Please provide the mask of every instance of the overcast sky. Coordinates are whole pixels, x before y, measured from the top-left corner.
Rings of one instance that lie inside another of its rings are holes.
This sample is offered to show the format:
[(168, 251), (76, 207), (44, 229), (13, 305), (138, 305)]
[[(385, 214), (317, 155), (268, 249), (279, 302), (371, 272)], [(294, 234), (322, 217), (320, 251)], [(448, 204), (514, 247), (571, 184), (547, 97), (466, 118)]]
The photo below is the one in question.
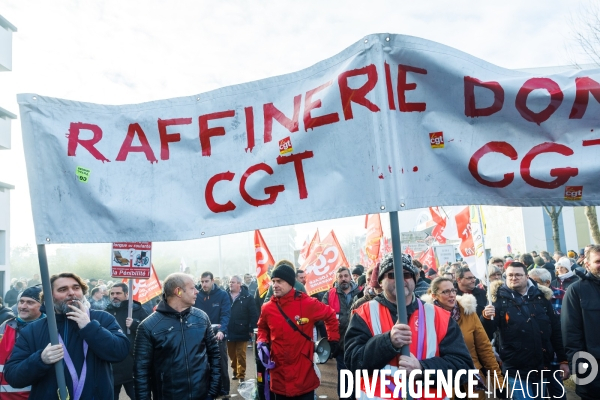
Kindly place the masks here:
[[(3, 0), (0, 14), (19, 29), (13, 36), (13, 71), (0, 73), (0, 106), (18, 115), (16, 94), (31, 92), (49, 96), (105, 104), (135, 103), (194, 94), (226, 86), (296, 71), (336, 54), (368, 34), (382, 32), (411, 35), (442, 43), (506, 68), (527, 68), (570, 64), (574, 60), (586, 62), (574, 48), (571, 19), (576, 18), (582, 6), (589, 4), (588, 0), (514, 0), (492, 1), (471, 0), (379, 1), (282, 1), (211, 1), (105, 0), (96, 2), (76, 0)], [(12, 150), (0, 152), (0, 181), (17, 186), (11, 195), (11, 246), (34, 242), (33, 228), (19, 120), (12, 122)], [(335, 226), (362, 228), (364, 216), (338, 222), (305, 224), (296, 228), (302, 239), (318, 226), (324, 231)]]

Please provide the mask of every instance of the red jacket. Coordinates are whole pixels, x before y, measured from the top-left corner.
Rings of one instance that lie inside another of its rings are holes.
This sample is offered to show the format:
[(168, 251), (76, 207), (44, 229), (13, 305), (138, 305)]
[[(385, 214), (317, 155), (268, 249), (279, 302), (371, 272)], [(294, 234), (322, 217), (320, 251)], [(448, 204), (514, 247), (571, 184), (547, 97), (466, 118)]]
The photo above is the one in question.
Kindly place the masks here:
[[(340, 341), (339, 330), (335, 312), (332, 308), (305, 294), (292, 289), (289, 293), (280, 298), (274, 296), (262, 306), (261, 314), (258, 323), (258, 342), (270, 343), (271, 349), (271, 359), (275, 362), (275, 366), (271, 372), (271, 392), (290, 397), (302, 395), (318, 388), (320, 383), (319, 379), (314, 371), (313, 362), (314, 344), (290, 327), (279, 310), (276, 303), (279, 303), (284, 312), (300, 330), (311, 338), (313, 337), (313, 329), (315, 321), (324, 320), (329, 341)], [(308, 318), (308, 322), (301, 325), (296, 324), (296, 315), (300, 318)]]

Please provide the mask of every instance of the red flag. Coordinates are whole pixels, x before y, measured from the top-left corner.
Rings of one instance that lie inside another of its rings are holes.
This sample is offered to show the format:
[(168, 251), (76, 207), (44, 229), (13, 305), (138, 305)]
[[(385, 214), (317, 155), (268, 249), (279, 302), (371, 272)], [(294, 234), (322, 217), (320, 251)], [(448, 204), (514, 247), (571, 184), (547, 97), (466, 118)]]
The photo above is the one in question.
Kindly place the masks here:
[(305, 239), (298, 257), (298, 262), (301, 266), (305, 260), (308, 255), (310, 248), (311, 241), (308, 239), (310, 239), (308, 235), (307, 235), (306, 239)]
[(406, 254), (411, 256), (411, 258), (414, 258), (415, 254), (413, 250), (408, 246), (407, 246), (404, 252)]
[(327, 290), (332, 286), (335, 279), (335, 272), (338, 267), (343, 266), (350, 266), (339, 243), (333, 229), (328, 236), (316, 246), (302, 266), (306, 274), (306, 282), (305, 287), (309, 295)]
[(429, 207), (430, 212), (432, 217), (432, 219), (435, 223), (444, 227), (446, 226), (446, 219), (444, 215), (443, 217), (438, 207), (432, 208), (434, 207)]
[(444, 226), (437, 224), (433, 229), (431, 233), (431, 237), (432, 235), (436, 241), (440, 244), (444, 244), (446, 243), (446, 239), (442, 234), (444, 230)]
[(383, 255), (388, 254), (392, 252), (392, 247), (391, 240), (390, 240), (386, 237), (384, 237), (383, 240)]
[(374, 214), (372, 215), (366, 215), (365, 224), (365, 229), (367, 229), (366, 242), (365, 246), (366, 252), (368, 259), (370, 265), (374, 266), (380, 258), (380, 251), (381, 239), (383, 235), (381, 224), (380, 214)]
[(418, 261), (419, 261), (424, 265), (426, 265), (432, 268), (436, 271), (437, 271), (437, 267), (433, 247), (429, 247), (427, 251), (426, 251), (419, 257)]
[(473, 238), (471, 233), (470, 216), (470, 212), (469, 207), (465, 207), (462, 211), (455, 215), (455, 217), (458, 235), (461, 240), (459, 248), (463, 257), (467, 257), (475, 255)]
[(257, 285), (259, 292), (259, 296), (262, 296), (267, 291), (270, 284), (270, 278), (268, 274), (274, 266), (275, 262), (259, 230), (255, 230), (254, 239), (256, 262)]
[[(150, 278), (146, 279), (134, 279), (133, 282), (132, 299), (139, 302), (143, 304), (149, 301), (162, 293), (162, 288), (160, 282), (157, 277), (154, 267), (151, 264), (151, 273)], [(128, 283), (128, 279), (123, 279), (122, 282), (124, 283)]]

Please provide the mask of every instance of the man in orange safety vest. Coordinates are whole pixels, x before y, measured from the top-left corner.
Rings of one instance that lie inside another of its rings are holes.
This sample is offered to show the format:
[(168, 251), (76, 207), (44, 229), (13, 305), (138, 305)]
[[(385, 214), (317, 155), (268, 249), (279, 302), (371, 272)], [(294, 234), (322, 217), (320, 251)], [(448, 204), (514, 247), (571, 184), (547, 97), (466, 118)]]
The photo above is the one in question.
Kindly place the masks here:
[[(449, 312), (437, 307), (422, 303), (414, 294), (417, 270), (413, 265), (410, 256), (402, 254), (403, 277), (394, 277), (393, 255), (390, 253), (381, 261), (378, 279), (383, 292), (354, 311), (345, 337), (345, 363), (350, 371), (367, 370), (371, 375), (377, 370), (389, 370), (392, 376), (396, 370), (404, 370), (408, 376), (412, 371), (434, 370), (445, 375), (451, 370), (453, 378), (459, 370), (474, 369), (472, 359), (463, 339), (459, 326), (450, 316)], [(381, 387), (378, 375), (373, 375), (368, 383), (361, 376), (359, 384), (360, 389), (356, 394), (357, 399), (393, 397), (395, 389), (393, 377), (390, 377), (391, 384)], [(403, 283), (408, 324), (402, 324), (397, 321), (396, 282)], [(401, 355), (402, 346), (409, 346), (410, 356)], [(367, 395), (366, 387), (374, 388), (374, 394)], [(451, 397), (451, 393), (444, 393), (440, 398)], [(432, 387), (431, 391), (436, 392), (438, 387)], [(464, 384), (468, 377), (464, 375)], [(433, 376), (434, 383), (437, 376)]]

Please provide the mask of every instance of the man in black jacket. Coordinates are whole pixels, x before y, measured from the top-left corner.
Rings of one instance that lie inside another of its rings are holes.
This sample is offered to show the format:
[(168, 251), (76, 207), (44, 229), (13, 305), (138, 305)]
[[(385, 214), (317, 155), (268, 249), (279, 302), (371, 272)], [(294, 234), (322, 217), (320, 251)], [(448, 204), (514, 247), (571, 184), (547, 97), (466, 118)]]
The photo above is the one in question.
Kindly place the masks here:
[[(413, 295), (416, 282), (416, 269), (413, 265), (410, 256), (402, 254), (403, 276), (396, 278), (393, 263), (393, 256), (390, 252), (381, 262), (377, 279), (384, 291), (372, 300), (363, 304), (353, 312), (345, 337), (345, 364), (351, 371), (366, 370), (371, 373), (377, 370), (405, 370), (407, 375), (414, 371), (429, 369), (445, 375), (450, 371), (455, 375), (459, 370), (474, 369), (472, 358), (465, 344), (461, 330), (455, 320), (450, 317), (449, 313), (439, 307), (425, 305)], [(397, 322), (396, 284), (403, 285), (408, 321), (408, 325)], [(418, 354), (419, 341), (417, 327), (433, 334), (427, 338), (428, 354)], [(384, 394), (391, 395), (390, 386), (381, 387), (375, 374), (373, 383), (375, 390), (375, 397), (384, 398)], [(365, 383), (361, 377), (360, 393), (356, 393), (357, 398), (365, 398)], [(410, 346), (411, 356), (400, 355), (403, 346)], [(425, 309), (424, 321), (419, 321), (420, 309)], [(428, 325), (427, 321), (435, 321), (432, 327)], [(437, 331), (435, 326), (442, 327), (441, 331)], [(436, 376), (431, 377), (436, 382)], [(373, 394), (366, 397), (373, 398)], [(391, 327), (385, 326), (389, 323)]]
[(479, 317), (481, 313), (487, 304), (487, 294), (485, 290), (476, 287), (476, 278), (468, 267), (461, 267), (455, 272), (457, 295), (461, 296), (466, 293), (471, 294), (475, 297), (477, 303), (476, 312)]
[(336, 285), (324, 294), (322, 302), (333, 308), (339, 323), (340, 340), (337, 354), (331, 354), (336, 360), (338, 376), (337, 394), (340, 398), (340, 377), (341, 371), (347, 369), (344, 360), (343, 342), (345, 333), (349, 323), (351, 312), (352, 298), (361, 292), (357, 284), (353, 281), (348, 267), (341, 266), (336, 271)]
[[(542, 380), (547, 382), (550, 377), (550, 368), (555, 353), (565, 380), (570, 376), (562, 340), (560, 321), (550, 302), (552, 291), (542, 286), (538, 287), (534, 282), (528, 279), (527, 268), (522, 262), (513, 262), (506, 268), (506, 283), (494, 282), (491, 287), (493, 304), (486, 306), (482, 314), (481, 321), (490, 338), (498, 330), (503, 373), (508, 380), (513, 399), (529, 399), (537, 393), (540, 399), (545, 395)], [(545, 371), (543, 377), (541, 371)]]
[[(585, 255), (585, 266), (588, 271), (580, 280), (574, 283), (568, 288), (563, 300), (561, 313), (563, 340), (571, 369), (575, 372), (582, 371), (581, 363), (586, 363), (590, 366), (591, 362), (582, 357), (575, 361), (577, 365), (573, 365), (574, 354), (581, 351), (589, 353), (596, 361), (596, 376), (591, 382), (582, 384), (583, 380), (579, 376), (575, 392), (584, 400), (597, 399), (600, 392), (600, 374), (597, 369), (600, 362), (600, 338), (598, 331), (600, 316), (600, 245), (591, 245)], [(588, 373), (582, 374), (584, 379), (588, 377)]]
[(233, 371), (233, 379), (241, 382), (245, 380), (246, 363), (246, 348), (258, 320), (258, 315), (254, 303), (254, 299), (249, 293), (247, 287), (242, 285), (241, 276), (235, 275), (230, 278), (229, 285), (227, 292), (231, 298), (231, 311), (228, 328), (227, 345), (228, 353)]
[(186, 399), (191, 400), (203, 400), (209, 397), (214, 397), (218, 394), (220, 374), (220, 359), (219, 348), (208, 317), (203, 311), (193, 307), (198, 291), (195, 287), (192, 276), (181, 273), (173, 273), (166, 278), (163, 285), (163, 299), (159, 304), (156, 311), (139, 325), (135, 342), (134, 379), (136, 400)]
[[(136, 333), (139, 325), (148, 315), (139, 302), (133, 300), (132, 313), (132, 318), (128, 318), (128, 305), (130, 300), (128, 298), (128, 285), (124, 283), (116, 283), (110, 290), (110, 302), (106, 309), (107, 312), (113, 315), (123, 331), (127, 336), (131, 343), (135, 343)], [(134, 399), (133, 368), (133, 344), (130, 351), (125, 360), (113, 364), (114, 392), (114, 398), (118, 400), (122, 385), (130, 399)]]

